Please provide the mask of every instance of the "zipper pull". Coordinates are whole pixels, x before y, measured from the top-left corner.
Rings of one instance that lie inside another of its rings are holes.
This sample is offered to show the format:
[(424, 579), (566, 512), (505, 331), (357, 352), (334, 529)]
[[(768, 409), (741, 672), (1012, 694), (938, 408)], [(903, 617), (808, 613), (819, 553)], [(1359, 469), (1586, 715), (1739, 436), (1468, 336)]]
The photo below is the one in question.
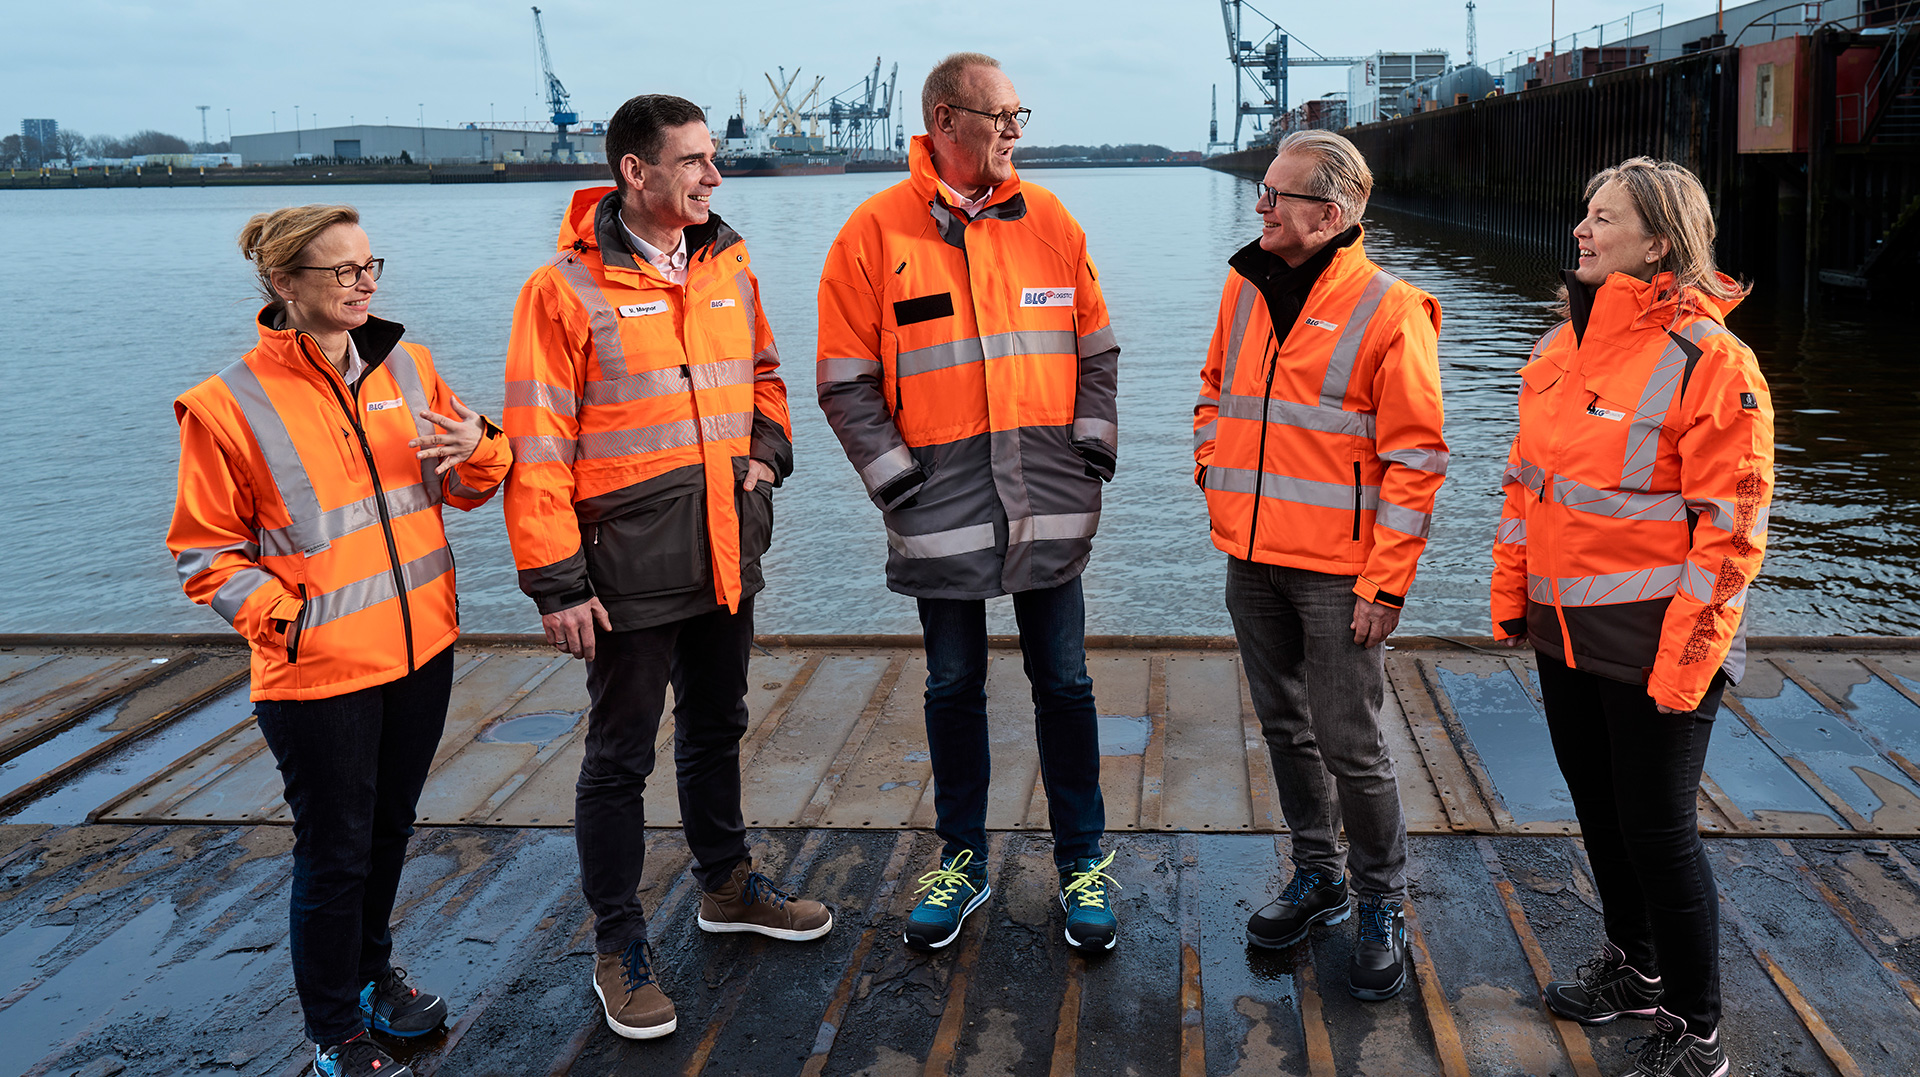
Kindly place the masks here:
[(679, 365), (679, 370), (685, 380), (692, 381), (689, 364), (684, 363)]
[(592, 545), (596, 546), (600, 544), (600, 525), (595, 525), (593, 529), (592, 540)]

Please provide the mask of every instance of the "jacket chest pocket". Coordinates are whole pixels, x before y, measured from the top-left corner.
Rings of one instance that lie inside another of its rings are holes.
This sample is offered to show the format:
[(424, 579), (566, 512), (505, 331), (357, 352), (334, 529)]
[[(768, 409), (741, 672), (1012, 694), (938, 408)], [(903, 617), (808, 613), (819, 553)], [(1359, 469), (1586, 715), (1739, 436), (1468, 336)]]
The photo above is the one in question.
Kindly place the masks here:
[(691, 592), (707, 584), (709, 579), (704, 492), (695, 492), (643, 505), (623, 515), (585, 527), (583, 537), (589, 577), (597, 594), (614, 599), (646, 598)]

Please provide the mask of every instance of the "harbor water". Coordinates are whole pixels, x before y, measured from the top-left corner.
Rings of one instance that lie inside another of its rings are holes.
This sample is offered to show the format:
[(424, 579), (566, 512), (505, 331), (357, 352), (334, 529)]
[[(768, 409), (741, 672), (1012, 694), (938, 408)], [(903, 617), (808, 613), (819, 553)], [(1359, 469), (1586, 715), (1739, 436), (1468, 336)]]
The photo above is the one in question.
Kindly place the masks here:
[[(568, 183), (22, 191), (0, 197), (1, 356), (9, 405), (0, 420), (9, 458), (0, 469), (0, 632), (148, 632), (220, 630), (218, 617), (182, 597), (164, 542), (178, 457), (171, 399), (250, 347), (258, 299), (233, 239), (248, 214), (304, 201), (353, 202), (387, 268), (372, 308), (432, 350), (443, 375), (471, 405), (497, 417), (514, 296), (530, 270), (552, 256)], [(1121, 459), (1086, 576), (1089, 632), (1118, 634), (1230, 633), (1221, 599), (1223, 556), (1208, 542), (1204, 504), (1191, 479), (1191, 414), (1227, 257), (1257, 233), (1251, 182), (1199, 168), (1051, 170), (1028, 177), (1056, 191), (1085, 226), (1121, 346)], [(1778, 410), (1779, 468), (1767, 567), (1750, 600), (1751, 630), (1761, 635), (1920, 634), (1920, 431), (1910, 333), (1887, 318), (1840, 308), (1803, 318), (1795, 303), (1759, 292), (1733, 316), (1733, 329), (1758, 352)], [(714, 197), (715, 209), (747, 238), (784, 363), (794, 418), (797, 471), (776, 496), (776, 528), (757, 620), (763, 633), (917, 632), (913, 602), (885, 590), (882, 524), (813, 401), (814, 296), (819, 268), (837, 228), (864, 198), (901, 177), (874, 174), (728, 180)], [(1484, 634), (1490, 543), (1500, 506), (1499, 475), (1513, 431), (1518, 369), (1550, 318), (1555, 257), (1484, 248), (1441, 224), (1380, 209), (1368, 218), (1367, 251), (1385, 267), (1438, 296), (1446, 314), (1440, 352), (1453, 462), (1401, 633)], [(517, 589), (498, 500), (474, 513), (448, 512), (467, 629), (491, 632), (537, 631), (538, 615)], [(1010, 603), (989, 604), (995, 630), (1011, 628)]]

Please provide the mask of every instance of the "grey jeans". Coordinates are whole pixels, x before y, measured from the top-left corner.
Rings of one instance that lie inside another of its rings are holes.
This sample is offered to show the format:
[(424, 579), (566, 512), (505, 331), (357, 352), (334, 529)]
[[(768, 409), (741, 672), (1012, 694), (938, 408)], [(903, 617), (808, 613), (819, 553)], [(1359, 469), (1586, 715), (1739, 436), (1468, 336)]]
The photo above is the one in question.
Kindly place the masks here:
[[(1382, 647), (1361, 648), (1353, 642), (1354, 578), (1229, 558), (1225, 592), (1253, 702), (1269, 749), (1281, 809), (1292, 836), (1295, 869), (1319, 869), (1336, 878), (1351, 866), (1351, 886), (1359, 893), (1405, 898), (1405, 825), (1392, 758), (1379, 723), (1386, 690)], [(1339, 839), (1343, 822), (1348, 850)]]

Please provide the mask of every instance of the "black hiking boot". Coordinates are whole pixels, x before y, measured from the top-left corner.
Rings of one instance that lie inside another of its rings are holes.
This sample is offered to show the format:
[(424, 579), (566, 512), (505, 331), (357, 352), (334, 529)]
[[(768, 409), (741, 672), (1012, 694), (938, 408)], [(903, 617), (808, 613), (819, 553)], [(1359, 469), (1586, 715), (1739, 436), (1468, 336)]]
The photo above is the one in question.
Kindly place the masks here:
[(1358, 904), (1358, 923), (1357, 936), (1350, 966), (1350, 993), (1359, 1000), (1380, 1001), (1397, 996), (1407, 981), (1406, 924), (1402, 901), (1378, 895), (1363, 895)]
[(1345, 921), (1351, 914), (1345, 877), (1328, 880), (1321, 871), (1297, 869), (1279, 897), (1262, 908), (1248, 920), (1246, 941), (1253, 946), (1276, 949), (1290, 946), (1305, 938), (1315, 924), (1334, 925)]

